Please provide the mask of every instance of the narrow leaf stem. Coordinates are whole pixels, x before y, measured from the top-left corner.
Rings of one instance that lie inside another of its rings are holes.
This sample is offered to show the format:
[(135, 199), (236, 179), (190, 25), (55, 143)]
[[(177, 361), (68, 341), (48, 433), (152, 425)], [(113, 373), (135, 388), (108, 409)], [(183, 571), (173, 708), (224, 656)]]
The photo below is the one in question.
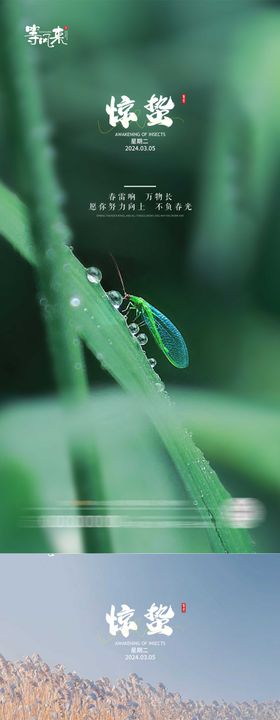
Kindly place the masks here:
[[(74, 412), (76, 406), (87, 398), (87, 379), (81, 342), (73, 322), (68, 286), (66, 279), (69, 250), (67, 244), (70, 238), (70, 233), (61, 210), (61, 193), (57, 182), (52, 160), (52, 150), (48, 142), (48, 130), (41, 105), (41, 99), (31, 54), (36, 49), (26, 45), (24, 34), (24, 22), (21, 17), (18, 0), (3, 0), (0, 11), (1, 24), (3, 31), (3, 78), (5, 82), (8, 99), (8, 119), (13, 138), (17, 180), (21, 194), (25, 199), (28, 207), (32, 236), (32, 240), (36, 261), (38, 282), (44, 317), (57, 386), (65, 401), (65, 413)], [(92, 500), (96, 475), (96, 463), (91, 453), (85, 453), (83, 458), (74, 451), (74, 439), (70, 434), (68, 438), (73, 478), (76, 489), (77, 498), (81, 500)], [(85, 549), (90, 552), (97, 550), (93, 531), (84, 530)], [(99, 495), (100, 500), (101, 484), (98, 478)], [(109, 541), (107, 537), (105, 549), (109, 549)], [(87, 483), (83, 482), (86, 475)]]

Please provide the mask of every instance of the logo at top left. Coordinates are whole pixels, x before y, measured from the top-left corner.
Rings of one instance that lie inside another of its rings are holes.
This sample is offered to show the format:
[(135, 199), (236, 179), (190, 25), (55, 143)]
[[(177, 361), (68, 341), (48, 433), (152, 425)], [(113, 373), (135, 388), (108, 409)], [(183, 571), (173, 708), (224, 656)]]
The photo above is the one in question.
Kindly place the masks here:
[(69, 28), (67, 24), (62, 27), (58, 26), (50, 30), (41, 30), (39, 25), (34, 24), (30, 26), (28, 24), (25, 28), (25, 37), (28, 43), (32, 45), (45, 45), (51, 49), (57, 45), (68, 45), (68, 34)]

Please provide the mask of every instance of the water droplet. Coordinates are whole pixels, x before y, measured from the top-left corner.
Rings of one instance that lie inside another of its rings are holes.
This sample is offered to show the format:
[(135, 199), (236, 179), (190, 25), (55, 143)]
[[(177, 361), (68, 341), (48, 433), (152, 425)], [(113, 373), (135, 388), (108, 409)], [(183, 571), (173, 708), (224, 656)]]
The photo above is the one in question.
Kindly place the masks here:
[(40, 305), (45, 306), (43, 305), (47, 305), (47, 298), (45, 297), (41, 297), (39, 300)]
[(123, 301), (123, 297), (118, 291), (112, 290), (107, 293), (107, 295), (110, 301), (115, 308), (118, 309), (121, 305)]
[(79, 370), (79, 369), (83, 368), (82, 367), (81, 363), (77, 363), (79, 362), (75, 363), (75, 369)]
[(86, 270), (87, 278), (89, 282), (94, 284), (98, 284), (101, 282), (102, 278), (102, 273), (100, 269), (94, 266), (90, 267)]
[(103, 354), (100, 352), (98, 352), (96, 356), (99, 361), (102, 362), (103, 360)]
[(70, 299), (70, 305), (75, 308), (80, 306), (80, 302), (81, 302), (79, 297), (75, 296)]
[(130, 331), (133, 335), (137, 334), (139, 331), (139, 327), (136, 323), (132, 323), (128, 325), (128, 327)]
[(161, 378), (159, 374), (155, 371), (155, 379), (159, 382), (161, 382)]
[(84, 312), (88, 312), (87, 308), (85, 306), (84, 311)]
[(148, 340), (147, 334), (141, 333), (137, 336), (137, 339), (141, 346), (143, 346), (147, 344)]
[(79, 343), (79, 342), (78, 338), (74, 338), (73, 340), (73, 344), (76, 345), (80, 344)]
[(65, 263), (63, 266), (63, 270), (66, 272), (69, 272), (70, 270), (70, 265), (69, 263)]
[(155, 385), (159, 392), (163, 392), (165, 390), (165, 386), (163, 382), (161, 381), (162, 382), (157, 382)]
[(157, 362), (155, 358), (149, 358), (149, 362), (152, 368), (154, 368), (156, 366)]

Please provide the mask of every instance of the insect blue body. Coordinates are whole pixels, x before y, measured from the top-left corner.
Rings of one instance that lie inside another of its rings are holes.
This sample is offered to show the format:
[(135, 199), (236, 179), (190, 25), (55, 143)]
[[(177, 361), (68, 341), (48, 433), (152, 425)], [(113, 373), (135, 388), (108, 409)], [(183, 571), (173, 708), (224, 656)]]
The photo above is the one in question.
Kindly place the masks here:
[(144, 322), (162, 351), (173, 365), (178, 368), (186, 368), (189, 363), (189, 357), (186, 344), (180, 332), (166, 316), (144, 299), (130, 294), (125, 294), (131, 304), (136, 310), (138, 315), (141, 315)]
[(136, 317), (140, 317), (147, 327), (153, 336), (156, 342), (171, 364), (178, 368), (186, 368), (189, 364), (189, 357), (186, 344), (180, 332), (167, 317), (143, 298), (129, 294), (126, 291), (121, 273), (114, 257), (111, 255), (119, 276), (124, 295), (124, 299), (129, 301), (127, 307), (123, 312), (127, 315), (130, 308), (134, 308), (136, 312)]

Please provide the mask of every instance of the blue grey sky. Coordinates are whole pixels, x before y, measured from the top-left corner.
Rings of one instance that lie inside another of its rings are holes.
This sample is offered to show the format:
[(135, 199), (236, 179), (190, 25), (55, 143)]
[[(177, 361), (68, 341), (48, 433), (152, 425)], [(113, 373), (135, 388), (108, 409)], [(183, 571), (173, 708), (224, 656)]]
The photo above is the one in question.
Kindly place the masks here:
[[(76, 670), (79, 675), (93, 679), (106, 675), (113, 681), (134, 671), (153, 685), (162, 681), (170, 691), (178, 691), (185, 697), (208, 700), (223, 698), (228, 701), (257, 699), (262, 700), (279, 699), (280, 635), (279, 603), (280, 591), (280, 555), (56, 555), (19, 555), (0, 555), (1, 594), (0, 599), (0, 651), (7, 659), (16, 660), (36, 652), (50, 665), (62, 662), (69, 671)], [(117, 611), (124, 602), (135, 608), (135, 617), (140, 625), (151, 602), (171, 604), (175, 614), (172, 637), (166, 639), (166, 648), (159, 648), (157, 661), (124, 661), (125, 652), (111, 641), (104, 615), (114, 603)], [(185, 600), (188, 608), (185, 616), (181, 612), (181, 604)]]

